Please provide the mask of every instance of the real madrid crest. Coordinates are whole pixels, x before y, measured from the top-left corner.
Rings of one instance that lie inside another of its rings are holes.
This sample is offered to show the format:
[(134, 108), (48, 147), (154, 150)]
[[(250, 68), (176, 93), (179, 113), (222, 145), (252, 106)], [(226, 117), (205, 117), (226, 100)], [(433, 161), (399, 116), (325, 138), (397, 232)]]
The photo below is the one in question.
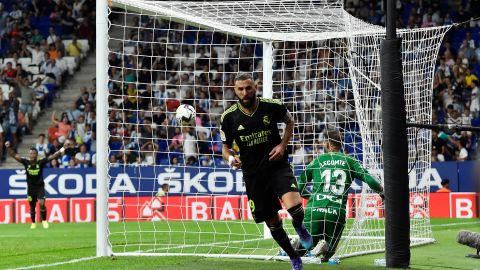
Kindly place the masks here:
[(263, 122), (265, 125), (269, 125), (270, 124), (270, 120), (268, 116), (266, 114), (263, 118)]

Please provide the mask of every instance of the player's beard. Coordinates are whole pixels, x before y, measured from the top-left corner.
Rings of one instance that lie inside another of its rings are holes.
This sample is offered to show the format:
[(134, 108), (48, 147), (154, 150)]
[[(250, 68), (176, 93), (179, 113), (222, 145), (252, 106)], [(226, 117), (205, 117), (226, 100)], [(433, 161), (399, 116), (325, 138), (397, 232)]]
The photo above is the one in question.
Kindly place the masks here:
[(250, 96), (252, 97), (246, 97), (243, 99), (239, 99), (239, 101), (242, 106), (243, 107), (249, 109), (253, 107), (255, 103), (256, 99), (255, 95)]

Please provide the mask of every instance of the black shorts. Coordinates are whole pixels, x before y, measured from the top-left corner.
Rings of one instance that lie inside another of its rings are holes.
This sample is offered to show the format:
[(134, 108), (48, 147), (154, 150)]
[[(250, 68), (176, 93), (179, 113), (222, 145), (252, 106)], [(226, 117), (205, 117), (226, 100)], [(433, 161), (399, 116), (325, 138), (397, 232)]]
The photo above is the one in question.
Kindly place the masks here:
[(45, 189), (43, 185), (39, 186), (35, 185), (29, 185), (27, 189), (27, 198), (29, 202), (36, 202), (38, 201), (36, 200), (45, 199)]
[(292, 170), (289, 164), (284, 165), (286, 166), (272, 168), (251, 173), (244, 174), (243, 178), (245, 183), (250, 208), (255, 222), (259, 223), (269, 219), (277, 215), (279, 210), (282, 209), (279, 199), (283, 195), (289, 192), (298, 192), (297, 183)]

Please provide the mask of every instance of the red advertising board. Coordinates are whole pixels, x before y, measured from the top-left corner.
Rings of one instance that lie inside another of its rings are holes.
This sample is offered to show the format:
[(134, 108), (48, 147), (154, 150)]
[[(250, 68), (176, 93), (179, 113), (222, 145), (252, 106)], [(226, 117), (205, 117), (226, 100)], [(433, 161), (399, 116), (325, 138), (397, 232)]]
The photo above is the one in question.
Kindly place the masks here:
[(6, 224), (13, 223), (14, 221), (14, 199), (3, 199), (1, 200), (0, 201), (0, 224)]
[(70, 221), (73, 222), (91, 222), (95, 221), (95, 198), (71, 198), (70, 201)]
[(476, 218), (477, 211), (476, 206), (476, 193), (461, 193), (451, 193), (451, 218)]
[[(47, 221), (52, 222), (58, 222), (62, 223), (64, 222), (68, 222), (68, 198), (59, 198), (57, 199), (50, 199), (46, 200), (47, 214)], [(31, 223), (30, 208), (29, 201), (26, 199), (16, 199), (15, 202), (15, 223)], [(40, 209), (37, 201), (36, 210), (36, 221), (39, 222), (40, 220)]]
[(451, 213), (450, 208), (451, 203), (450, 198), (450, 193), (431, 193), (430, 196), (429, 206), (430, 212), (430, 217), (445, 218), (449, 218)]
[(239, 220), (241, 211), (240, 206), (240, 195), (236, 195), (232, 196), (214, 196), (214, 220)]
[[(247, 196), (243, 195), (235, 195), (231, 196), (174, 196), (152, 197), (113, 197), (108, 199), (108, 217), (110, 221), (150, 221), (173, 220), (253, 220)], [(480, 193), (431, 193), (429, 199), (423, 194), (412, 194), (410, 198), (410, 214), (412, 218), (422, 218), (429, 215), (433, 218), (479, 218), (479, 211), (478, 206)], [(95, 198), (59, 198), (57, 199), (47, 199), (46, 203), (48, 214), (47, 218), (49, 222), (95, 222)], [(365, 216), (383, 218), (383, 208), (381, 199), (376, 195), (363, 197), (353, 194), (348, 196), (347, 205), (347, 218), (353, 218), (360, 213)], [(30, 222), (30, 215), (29, 202), (25, 199), (1, 199), (0, 204), (0, 223), (25, 223)], [(288, 218), (288, 212), (283, 209), (280, 213), (283, 218)], [(39, 207), (37, 204), (37, 221), (41, 220)], [(424, 210), (429, 208), (429, 213)]]

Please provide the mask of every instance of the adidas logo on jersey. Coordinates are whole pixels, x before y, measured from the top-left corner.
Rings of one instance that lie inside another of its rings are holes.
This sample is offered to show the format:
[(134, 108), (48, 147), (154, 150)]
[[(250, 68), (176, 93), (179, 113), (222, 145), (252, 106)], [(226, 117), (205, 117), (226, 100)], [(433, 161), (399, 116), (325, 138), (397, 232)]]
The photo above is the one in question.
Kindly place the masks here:
[(243, 130), (246, 129), (242, 126), (244, 125), (239, 125), (237, 130)]

